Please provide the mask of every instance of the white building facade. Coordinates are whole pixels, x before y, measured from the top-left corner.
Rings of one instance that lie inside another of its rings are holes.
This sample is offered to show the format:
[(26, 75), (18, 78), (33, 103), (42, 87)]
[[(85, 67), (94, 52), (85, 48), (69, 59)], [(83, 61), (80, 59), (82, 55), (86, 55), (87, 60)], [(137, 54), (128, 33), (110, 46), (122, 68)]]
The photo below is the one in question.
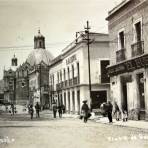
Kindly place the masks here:
[(90, 66), (91, 88), (91, 96), (92, 98), (90, 100), (89, 82), (88, 59), (88, 47), (87, 42), (82, 38), (84, 37), (79, 37), (77, 43), (74, 41), (63, 50), (61, 55), (55, 59), (49, 68), (49, 79), (50, 85), (49, 83), (52, 99), (53, 100), (57, 100), (57, 104), (64, 104), (66, 108), (66, 110), (70, 113), (78, 113), (79, 115), (81, 108), (83, 99), (84, 100), (88, 100), (88, 105), (92, 104), (92, 108), (95, 109), (95, 108), (99, 108), (102, 102), (106, 102), (109, 98), (110, 91), (109, 86), (109, 78), (107, 75), (106, 70), (106, 66), (109, 65), (109, 41), (108, 36), (107, 34), (91, 33), (89, 34), (92, 41), (90, 45)]

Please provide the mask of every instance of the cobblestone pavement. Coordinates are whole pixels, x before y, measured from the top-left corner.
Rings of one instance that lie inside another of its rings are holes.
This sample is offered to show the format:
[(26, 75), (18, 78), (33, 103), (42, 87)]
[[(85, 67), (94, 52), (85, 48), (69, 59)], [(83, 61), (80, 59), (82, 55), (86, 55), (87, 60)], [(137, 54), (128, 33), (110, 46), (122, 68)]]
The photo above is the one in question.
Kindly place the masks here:
[(46, 114), (40, 119), (36, 119), (36, 118), (32, 121), (30, 121), (30, 117), (27, 115), (16, 115), (15, 119), (12, 117), (7, 116), (9, 120), (1, 116), (0, 117), (1, 121), (0, 122), (0, 148), (148, 148), (148, 132), (143, 130), (133, 128), (108, 125), (109, 124), (96, 123), (92, 121), (88, 121), (88, 123), (83, 123), (83, 121), (78, 119), (68, 118), (57, 119), (53, 119), (50, 114)]

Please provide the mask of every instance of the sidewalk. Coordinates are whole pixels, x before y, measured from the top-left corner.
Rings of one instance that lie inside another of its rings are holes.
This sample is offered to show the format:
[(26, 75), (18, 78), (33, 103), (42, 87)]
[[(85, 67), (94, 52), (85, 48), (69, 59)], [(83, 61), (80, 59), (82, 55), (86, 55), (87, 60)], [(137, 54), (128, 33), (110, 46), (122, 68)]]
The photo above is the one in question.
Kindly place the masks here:
[[(148, 122), (143, 120), (143, 121), (141, 120), (137, 121), (131, 120), (129, 120), (126, 122), (121, 121), (123, 120), (117, 121), (114, 119), (113, 118), (113, 123), (109, 123), (108, 118), (106, 117), (99, 116), (95, 116), (93, 113), (92, 115), (89, 119), (89, 120), (94, 121), (97, 123), (99, 123), (111, 125), (115, 126), (128, 127), (132, 128), (143, 129), (148, 130)], [(79, 118), (79, 115), (71, 114), (63, 114), (63, 117), (68, 118)]]
[(117, 121), (114, 119), (113, 118), (113, 123), (109, 123), (108, 118), (107, 117), (103, 117), (99, 119), (95, 119), (96, 122), (99, 123), (107, 124), (112, 125), (119, 126), (128, 127), (135, 128), (144, 129), (148, 130), (148, 122), (146, 121), (138, 120), (140, 121), (129, 120), (126, 122), (121, 121), (123, 120)]

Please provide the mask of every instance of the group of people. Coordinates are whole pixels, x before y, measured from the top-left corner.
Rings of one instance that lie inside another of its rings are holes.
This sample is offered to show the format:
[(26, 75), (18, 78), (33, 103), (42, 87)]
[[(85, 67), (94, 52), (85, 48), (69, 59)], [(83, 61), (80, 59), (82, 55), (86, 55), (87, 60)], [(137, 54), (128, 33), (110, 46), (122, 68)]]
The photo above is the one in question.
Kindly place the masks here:
[(53, 117), (56, 118), (57, 111), (59, 114), (59, 118), (62, 118), (62, 114), (66, 113), (65, 112), (65, 106), (63, 104), (58, 106), (56, 106), (58, 105), (54, 102), (52, 106), (53, 112)]
[(33, 119), (34, 111), (35, 110), (36, 110), (36, 118), (39, 118), (40, 116), (40, 112), (41, 108), (38, 102), (37, 102), (34, 109), (33, 105), (30, 105), (29, 108), (29, 112), (31, 116), (31, 119)]
[[(120, 111), (119, 106), (118, 107), (117, 102), (114, 103), (114, 107), (110, 101), (106, 102), (108, 103), (103, 104), (103, 108), (108, 117), (109, 123), (112, 123), (112, 116), (114, 115), (116, 116), (116, 120), (119, 121), (121, 115), (123, 122), (124, 122), (128, 120), (128, 115), (126, 110)], [(84, 119), (84, 123), (86, 123), (88, 119), (91, 115), (91, 112), (89, 106), (87, 104), (87, 100), (85, 100), (84, 99), (83, 104), (81, 108), (81, 113), (80, 117), (82, 120), (82, 118)], [(53, 102), (52, 107), (53, 113), (53, 117), (56, 118), (57, 116), (57, 111), (59, 115), (59, 118), (62, 118), (62, 114), (66, 113), (65, 112), (65, 106), (62, 104), (57, 106), (56, 102)], [(39, 118), (40, 116), (40, 112), (41, 108), (38, 102), (37, 102), (35, 106), (36, 114), (36, 118)], [(31, 116), (31, 119), (33, 119), (34, 112), (34, 108), (33, 105), (30, 105), (29, 108), (29, 112)]]
[[(105, 105), (104, 103), (104, 108), (107, 115), (110, 123), (112, 123), (112, 116), (115, 115), (116, 117), (116, 121), (119, 121), (121, 116), (122, 119), (124, 123), (126, 120), (127, 122), (128, 118), (127, 110), (123, 109), (124, 110), (120, 111), (119, 106), (118, 106), (116, 101), (114, 104), (114, 106), (113, 105), (112, 105), (110, 101), (108, 101)], [(113, 111), (113, 107), (114, 107), (114, 109)]]

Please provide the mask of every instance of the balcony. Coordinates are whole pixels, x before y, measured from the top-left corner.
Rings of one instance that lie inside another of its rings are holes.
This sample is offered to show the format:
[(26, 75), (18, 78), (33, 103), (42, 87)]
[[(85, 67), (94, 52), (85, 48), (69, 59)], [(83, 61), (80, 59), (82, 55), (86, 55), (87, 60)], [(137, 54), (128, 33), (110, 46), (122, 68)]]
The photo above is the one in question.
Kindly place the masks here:
[(116, 62), (120, 62), (126, 59), (125, 52), (126, 51), (124, 47), (123, 49), (121, 49), (117, 51), (116, 52)]
[(144, 42), (143, 41), (139, 41), (131, 45), (132, 51), (132, 57), (134, 57), (140, 55), (144, 53)]
[(61, 87), (61, 83), (57, 83), (59, 84), (56, 84), (56, 90), (58, 91), (62, 89)]
[(78, 77), (74, 77), (73, 80), (73, 85), (75, 85), (79, 84), (79, 80)]
[(73, 79), (70, 79), (69, 82), (69, 86), (72, 86), (73, 84)]
[(64, 82), (64, 87), (67, 87), (68, 83), (68, 81), (66, 79)]

